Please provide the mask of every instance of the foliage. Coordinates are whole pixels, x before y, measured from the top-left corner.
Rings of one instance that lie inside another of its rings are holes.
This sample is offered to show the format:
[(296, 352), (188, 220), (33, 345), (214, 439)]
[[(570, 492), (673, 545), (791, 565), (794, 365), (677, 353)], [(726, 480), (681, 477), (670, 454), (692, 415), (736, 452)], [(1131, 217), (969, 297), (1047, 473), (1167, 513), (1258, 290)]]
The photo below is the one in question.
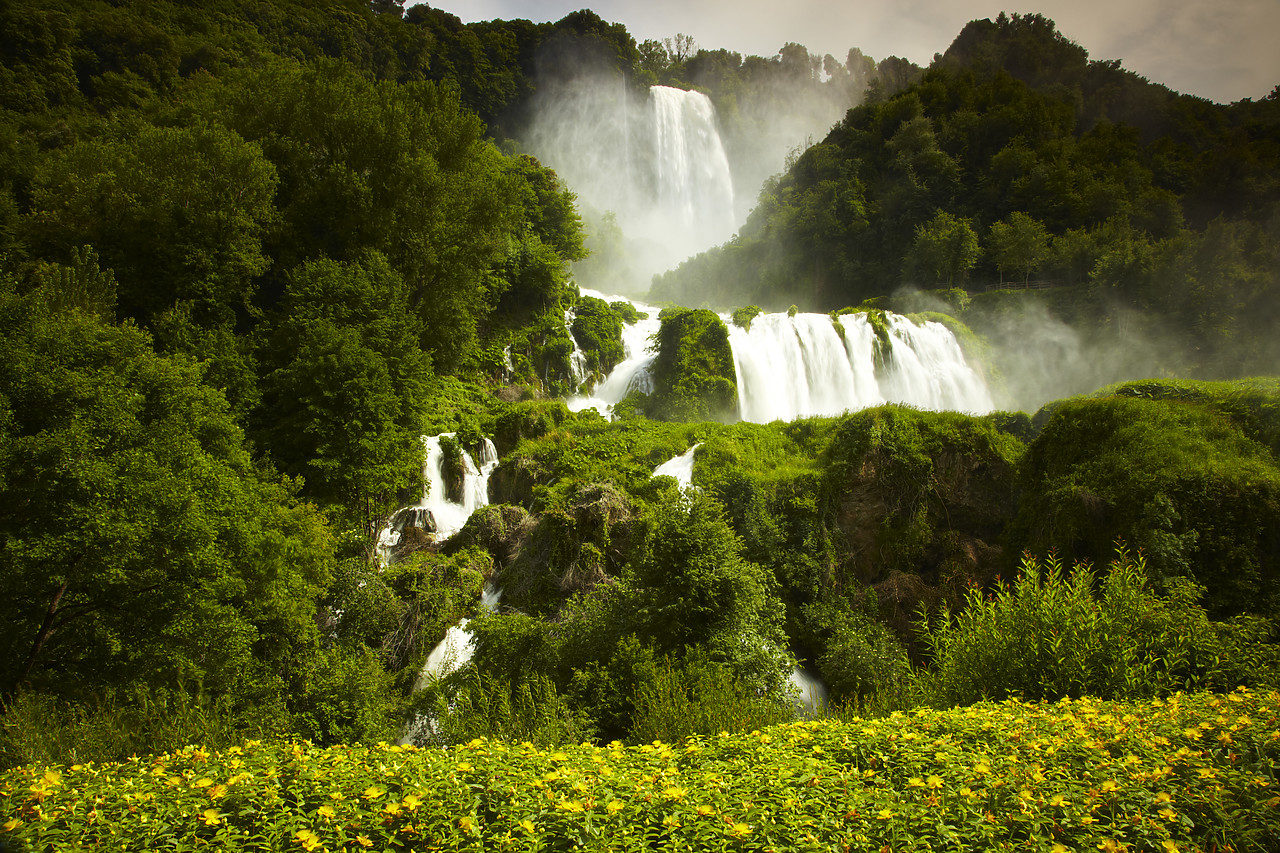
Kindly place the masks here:
[(338, 506), (350, 518), (367, 528), (394, 508), (397, 493), (417, 485), (421, 478), (421, 448), (415, 437), (421, 434), (431, 380), (430, 360), (420, 348), (404, 282), (381, 255), (371, 254), (361, 262), (346, 264), (325, 260), (311, 262), (295, 270), (285, 291), (279, 318), (263, 348), (264, 376), (263, 405), (257, 430), (285, 472), (303, 477), (307, 494), (322, 502)]
[(662, 323), (656, 337), (657, 356), (652, 368), (655, 390), (647, 406), (648, 415), (659, 419), (691, 421), (732, 419), (737, 409), (736, 375), (727, 329), (717, 314), (705, 309), (665, 309), (661, 316)]
[(748, 332), (750, 329), (751, 321), (764, 310), (755, 305), (749, 305), (736, 309), (732, 314), (732, 323)]
[(481, 739), (447, 750), (380, 745), (331, 747), (251, 741), (220, 751), (195, 746), (115, 765), (36, 766), (0, 775), (1, 838), (12, 847), (48, 848), (111, 842), (140, 848), (214, 846), (232, 850), (434, 847), (468, 851), (504, 846), (519, 850), (644, 848), (733, 850), (756, 846), (818, 851), (840, 846), (911, 850), (1063, 847), (1067, 849), (1267, 849), (1280, 835), (1272, 800), (1278, 758), (1273, 726), (1280, 696), (1242, 690), (1229, 695), (1193, 694), (1141, 703), (1066, 701), (1051, 705), (1010, 702), (943, 711), (923, 709), (878, 720), (794, 723), (736, 735), (699, 736), (678, 744), (540, 747)]
[(1280, 475), (1270, 448), (1247, 435), (1229, 413), (1267, 412), (1266, 397), (1238, 391), (1237, 402), (1212, 386), (1185, 386), (1220, 402), (1221, 414), (1211, 405), (1182, 401), (1173, 393), (1168, 400), (1129, 396), (1068, 399), (1044, 412), (1043, 428), (1029, 448), (1020, 477), (1024, 492), (1013, 533), (1035, 550), (1058, 546), (1071, 560), (1104, 560), (1116, 538), (1141, 548), (1157, 579), (1181, 575), (1192, 577), (1208, 588), (1206, 606), (1218, 618), (1243, 612), (1272, 613), (1277, 555), (1275, 538), (1266, 533), (1280, 507)]
[(953, 614), (946, 606), (935, 620), (922, 620), (919, 626), (933, 662), (929, 682), (943, 703), (958, 704), (1014, 696), (1030, 700), (1093, 696), (1105, 699), (1165, 696), (1181, 690), (1222, 689), (1244, 683), (1272, 686), (1280, 676), (1280, 661), (1263, 628), (1247, 621), (1231, 624), (1210, 622), (1199, 600), (1205, 590), (1186, 580), (1173, 583), (1169, 594), (1161, 597), (1150, 588), (1144, 559), (1121, 548), (1105, 574), (1100, 578), (1084, 563), (1069, 572), (1053, 556), (1043, 563), (1027, 555), (1013, 584), (998, 583), (992, 595), (971, 588), (962, 609)]
[(160, 357), (151, 351), (147, 334), (130, 325), (114, 326), (76, 310), (51, 315), (35, 301), (0, 291), (0, 388), (5, 389), (0, 418), (0, 529), (4, 529), (0, 563), (4, 621), (10, 627), (0, 642), (0, 672), (6, 694), (23, 684), (52, 689), (201, 682), (214, 695), (278, 691), (278, 677), (315, 643), (314, 602), (331, 572), (332, 544), (328, 527), (313, 507), (295, 500), (296, 484), (254, 467), (220, 393), (200, 383), (200, 368), (185, 359)]

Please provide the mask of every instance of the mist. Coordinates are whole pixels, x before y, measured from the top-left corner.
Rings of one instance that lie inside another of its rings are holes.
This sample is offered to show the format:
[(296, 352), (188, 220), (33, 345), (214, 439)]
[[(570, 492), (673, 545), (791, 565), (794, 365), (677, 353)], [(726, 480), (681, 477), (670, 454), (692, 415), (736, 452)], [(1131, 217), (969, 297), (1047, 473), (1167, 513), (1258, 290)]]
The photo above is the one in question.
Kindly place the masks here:
[[(587, 287), (635, 296), (645, 295), (655, 274), (671, 269), (687, 258), (731, 239), (755, 205), (764, 180), (784, 170), (789, 158), (826, 133), (856, 99), (850, 87), (824, 83), (818, 70), (822, 63), (798, 46), (789, 46), (790, 63), (726, 53), (701, 54), (686, 63), (689, 85), (653, 86), (586, 57), (572, 75), (564, 74), (564, 56), (557, 57), (558, 73), (541, 82), (530, 108), (531, 120), (521, 138), (522, 146), (557, 173), (578, 198), (592, 255), (575, 268), (576, 277)], [(717, 92), (713, 75), (727, 71), (746, 85)], [(709, 90), (711, 95), (690, 88), (690, 84)], [(716, 108), (716, 101), (727, 107), (727, 114)], [(831, 59), (827, 67), (843, 68)]]

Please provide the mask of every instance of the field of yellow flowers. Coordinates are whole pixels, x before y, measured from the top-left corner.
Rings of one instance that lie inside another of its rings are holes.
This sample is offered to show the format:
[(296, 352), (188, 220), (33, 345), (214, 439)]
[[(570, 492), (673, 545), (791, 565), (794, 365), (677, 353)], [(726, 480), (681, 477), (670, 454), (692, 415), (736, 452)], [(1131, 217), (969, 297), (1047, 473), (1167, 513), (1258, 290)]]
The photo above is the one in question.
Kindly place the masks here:
[(384, 745), (316, 748), (304, 743), (248, 743), (217, 754), (197, 747), (109, 766), (25, 767), (0, 775), (0, 850), (542, 851), (727, 850), (990, 850), (1274, 851), (1280, 848), (1280, 694), (1241, 690), (1227, 695), (1196, 694), (1138, 703), (1106, 703), (1087, 699), (1050, 704), (1008, 702), (939, 711), (927, 709), (871, 720), (800, 722), (744, 734), (692, 738), (680, 744), (577, 746), (551, 750), (484, 740), (447, 750)]

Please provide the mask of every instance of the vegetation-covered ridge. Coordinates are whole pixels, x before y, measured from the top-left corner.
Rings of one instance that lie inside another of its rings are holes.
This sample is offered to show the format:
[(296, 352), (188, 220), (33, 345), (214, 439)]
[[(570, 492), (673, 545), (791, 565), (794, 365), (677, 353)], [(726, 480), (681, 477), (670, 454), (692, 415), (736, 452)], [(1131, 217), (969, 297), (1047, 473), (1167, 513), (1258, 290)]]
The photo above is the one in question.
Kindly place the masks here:
[[(968, 287), (1071, 289), (1049, 305), (1055, 314), (1107, 341), (1118, 331), (1168, 336), (1158, 367), (1167, 372), (1194, 370), (1211, 377), (1272, 371), (1271, 330), (1276, 324), (1276, 231), (1280, 197), (1280, 88), (1263, 100), (1220, 105), (1176, 93), (1121, 68), (1117, 61), (1090, 61), (1086, 49), (1068, 40), (1042, 15), (1003, 15), (971, 22), (910, 86), (885, 98), (875, 92), (763, 188), (758, 204), (736, 237), (655, 280), (652, 297), (677, 301), (705, 300), (724, 309), (755, 303), (779, 311), (794, 303), (807, 310), (828, 311), (907, 288)], [(977, 303), (973, 314), (998, 313), (999, 305)]]
[(217, 751), (194, 747), (117, 764), (20, 768), (0, 775), (0, 838), (12, 849), (127, 849), (318, 850), (770, 850), (891, 849), (896, 851), (1001, 849), (1175, 851), (1268, 850), (1280, 842), (1280, 694), (1240, 690), (1227, 695), (1193, 694), (1130, 704), (1068, 699), (1056, 704), (1009, 702), (940, 711), (923, 709), (873, 720), (815, 721), (638, 746), (566, 746), (552, 749), (481, 739), (447, 750), (351, 745), (319, 748), (306, 743), (258, 743)]

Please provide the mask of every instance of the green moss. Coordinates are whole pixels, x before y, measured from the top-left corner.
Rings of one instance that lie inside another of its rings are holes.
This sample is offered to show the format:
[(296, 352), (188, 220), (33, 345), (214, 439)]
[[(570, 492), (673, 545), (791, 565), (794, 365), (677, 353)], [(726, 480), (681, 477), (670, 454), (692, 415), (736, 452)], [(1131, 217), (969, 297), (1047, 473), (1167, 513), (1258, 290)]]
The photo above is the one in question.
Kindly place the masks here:
[(731, 315), (733, 324), (745, 330), (749, 331), (752, 320), (757, 316), (762, 313), (762, 309), (756, 305), (748, 305), (735, 310)]
[(736, 374), (726, 326), (715, 312), (704, 309), (664, 309), (661, 314), (661, 326), (657, 335), (658, 353), (653, 366), (655, 389), (647, 408), (651, 417), (671, 421), (730, 420), (736, 418), (737, 404)]
[(1211, 613), (1273, 612), (1280, 599), (1275, 583), (1280, 560), (1280, 473), (1273, 450), (1263, 441), (1278, 398), (1271, 383), (1250, 385), (1139, 383), (1116, 387), (1116, 392), (1171, 394), (1173, 399), (1127, 396), (1076, 398), (1060, 402), (1036, 415), (1045, 424), (1027, 454), (1021, 480), (1024, 496), (1014, 534), (1019, 541), (1041, 551), (1055, 546), (1073, 559), (1105, 560), (1117, 538), (1143, 551), (1155, 576), (1192, 575), (1208, 588), (1206, 603)]
[(625, 356), (621, 336), (624, 319), (614, 307), (600, 299), (592, 297), (580, 297), (576, 304), (574, 318), (571, 325), (573, 336), (585, 357), (588, 370), (598, 379), (609, 373)]

